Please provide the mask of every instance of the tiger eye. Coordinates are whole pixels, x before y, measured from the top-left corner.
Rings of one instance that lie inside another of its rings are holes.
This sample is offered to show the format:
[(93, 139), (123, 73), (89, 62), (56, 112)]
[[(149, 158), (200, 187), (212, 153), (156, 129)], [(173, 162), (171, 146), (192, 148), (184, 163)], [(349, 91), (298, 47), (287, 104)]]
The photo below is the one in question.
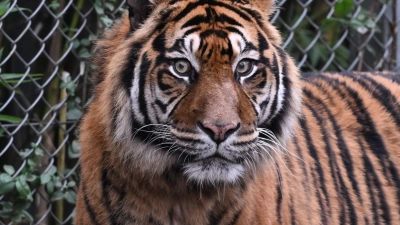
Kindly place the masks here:
[(191, 70), (192, 69), (191, 65), (187, 60), (183, 59), (180, 59), (175, 62), (174, 67), (175, 72), (176, 72), (180, 75), (187, 75)]
[(242, 60), (237, 64), (236, 71), (240, 76), (248, 75), (249, 71), (250, 73), (253, 65), (252, 61), (247, 59), (244, 59)]

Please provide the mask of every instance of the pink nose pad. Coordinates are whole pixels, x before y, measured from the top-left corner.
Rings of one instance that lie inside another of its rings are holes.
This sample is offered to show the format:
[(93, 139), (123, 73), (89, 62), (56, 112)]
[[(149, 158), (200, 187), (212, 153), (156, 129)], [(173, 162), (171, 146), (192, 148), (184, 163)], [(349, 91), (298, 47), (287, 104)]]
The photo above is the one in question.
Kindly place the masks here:
[(239, 129), (240, 125), (241, 124), (236, 124), (230, 123), (226, 124), (212, 123), (199, 123), (199, 126), (212, 140), (218, 144), (224, 141), (232, 134), (237, 130)]

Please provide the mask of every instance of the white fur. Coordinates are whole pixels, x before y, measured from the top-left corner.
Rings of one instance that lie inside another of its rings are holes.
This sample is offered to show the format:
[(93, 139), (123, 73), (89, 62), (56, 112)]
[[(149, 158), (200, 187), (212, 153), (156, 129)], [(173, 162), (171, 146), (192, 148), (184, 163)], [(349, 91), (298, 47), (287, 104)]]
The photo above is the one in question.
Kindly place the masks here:
[(207, 183), (212, 184), (225, 183), (229, 183), (233, 184), (237, 182), (244, 174), (244, 167), (241, 165), (228, 162), (221, 159), (208, 159), (208, 160), (197, 162), (187, 164), (184, 168), (184, 173), (188, 178), (188, 179), (196, 182), (202, 184)]
[[(140, 109), (138, 98), (139, 98), (139, 89), (145, 87), (139, 87), (139, 81), (140, 67), (136, 65), (133, 76), (131, 92), (132, 104), (132, 110), (136, 120), (143, 124), (144, 124), (144, 115), (142, 115), (142, 114), (139, 109)], [(141, 61), (138, 61), (138, 63), (139, 65)]]

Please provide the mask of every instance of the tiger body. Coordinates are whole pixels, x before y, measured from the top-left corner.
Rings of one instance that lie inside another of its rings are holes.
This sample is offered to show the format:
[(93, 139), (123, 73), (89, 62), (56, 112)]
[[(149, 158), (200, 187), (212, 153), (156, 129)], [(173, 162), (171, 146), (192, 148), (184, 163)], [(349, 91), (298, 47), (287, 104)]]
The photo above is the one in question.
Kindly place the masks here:
[(268, 22), (268, 17), (273, 11), (273, 0), (244, 1), (154, 0), (149, 6), (129, 0), (130, 15), (126, 15), (98, 42), (93, 78), (95, 85), (93, 98), (81, 124), (82, 167), (80, 189), (78, 194), (76, 224), (155, 224), (159, 225), (210, 224), (400, 224), (400, 76), (392, 73), (341, 73), (305, 74), (301, 77), (292, 59), (281, 49), (279, 32)]

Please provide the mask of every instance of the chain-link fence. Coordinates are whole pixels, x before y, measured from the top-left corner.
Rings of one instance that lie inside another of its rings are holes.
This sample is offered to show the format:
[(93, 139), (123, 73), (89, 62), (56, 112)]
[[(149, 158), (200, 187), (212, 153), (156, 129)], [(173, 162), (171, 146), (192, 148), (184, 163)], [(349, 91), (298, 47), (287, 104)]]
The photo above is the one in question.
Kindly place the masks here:
[[(88, 76), (90, 51), (92, 42), (103, 28), (110, 25), (115, 17), (119, 17), (123, 10), (124, 0), (73, 0), (2, 0), (0, 6), (0, 224), (22, 223), (27, 224), (72, 224), (75, 199), (79, 178), (79, 144), (77, 140), (77, 125), (90, 91), (90, 80)], [(271, 19), (279, 28), (284, 38), (283, 46), (295, 59), (302, 71), (385, 70), (400, 70), (400, 34), (398, 34), (400, 18), (400, 4), (394, 0), (282, 0), (278, 2), (278, 10)]]

